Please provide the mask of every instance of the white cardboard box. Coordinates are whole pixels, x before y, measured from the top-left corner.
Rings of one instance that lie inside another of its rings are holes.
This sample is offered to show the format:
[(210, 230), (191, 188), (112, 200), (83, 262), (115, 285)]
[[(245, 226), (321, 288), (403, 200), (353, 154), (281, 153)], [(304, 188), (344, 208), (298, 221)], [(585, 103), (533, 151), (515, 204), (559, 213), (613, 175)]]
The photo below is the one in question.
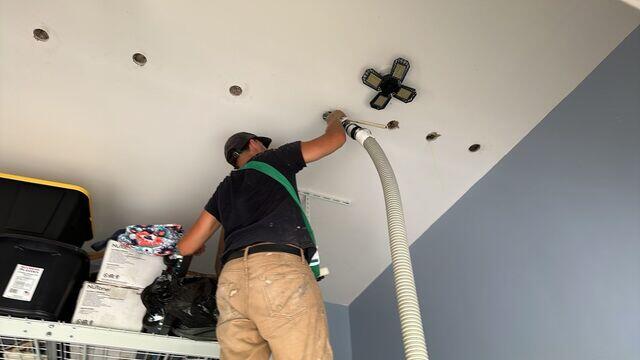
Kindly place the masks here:
[(85, 282), (80, 293), (72, 321), (73, 323), (78, 324), (117, 329), (136, 331), (142, 330), (142, 322), (146, 309), (142, 302), (140, 295), (143, 290), (137, 289), (126, 288), (109, 285)]
[(142, 289), (151, 284), (161, 273), (166, 267), (163, 262), (163, 257), (159, 256), (149, 255), (139, 253), (125, 245), (111, 239), (107, 245), (98, 276), (96, 281), (99, 283), (139, 289)]

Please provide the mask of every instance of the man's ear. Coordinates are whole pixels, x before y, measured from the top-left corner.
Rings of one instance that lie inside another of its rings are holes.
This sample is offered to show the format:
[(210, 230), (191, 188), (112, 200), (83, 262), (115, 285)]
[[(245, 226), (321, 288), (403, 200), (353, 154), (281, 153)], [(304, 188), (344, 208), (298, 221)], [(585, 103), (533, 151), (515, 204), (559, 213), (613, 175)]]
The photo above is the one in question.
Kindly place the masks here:
[(256, 143), (255, 145), (255, 141), (254, 139), (250, 139), (248, 143), (248, 150), (252, 150), (255, 149)]
[(260, 151), (263, 149), (263, 145), (259, 140), (255, 139), (251, 139), (249, 142), (249, 148), (255, 151)]

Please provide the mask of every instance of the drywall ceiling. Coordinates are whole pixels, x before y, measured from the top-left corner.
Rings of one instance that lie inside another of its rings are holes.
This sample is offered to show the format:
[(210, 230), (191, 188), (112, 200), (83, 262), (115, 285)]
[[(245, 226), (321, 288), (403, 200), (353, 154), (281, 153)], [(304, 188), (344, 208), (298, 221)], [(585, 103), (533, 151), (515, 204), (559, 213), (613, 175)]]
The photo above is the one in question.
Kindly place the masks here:
[[(640, 22), (636, 10), (615, 0), (473, 1), (228, 1), (0, 1), (0, 170), (6, 172), (79, 184), (92, 192), (96, 238), (104, 238), (115, 229), (131, 223), (192, 223), (217, 184), (230, 169), (222, 157), (223, 141), (235, 131), (247, 130), (273, 137), (276, 144), (315, 137), (323, 132), (322, 112), (341, 107), (354, 118), (383, 122), (399, 120), (399, 131), (374, 130), (395, 168), (402, 191), (410, 242), (420, 235), (502, 157), (568, 93)], [(321, 283), (326, 300), (347, 305), (390, 263), (383, 200), (376, 172), (364, 150), (351, 140), (343, 150), (301, 172), (299, 187), (351, 200), (349, 207), (316, 200), (311, 202), (311, 216), (321, 248), (323, 262), (333, 273)], [(359, 82), (362, 73), (368, 66), (385, 71), (398, 55), (410, 59), (412, 67), (405, 83), (418, 89), (418, 96), (410, 105), (394, 101), (383, 111), (372, 110), (367, 103), (374, 93)], [(195, 262), (195, 270), (211, 271), (215, 244), (210, 244), (207, 253)], [(47, 42), (36, 42), (32, 33), (35, 28), (45, 29), (51, 37)], [(142, 68), (131, 61), (135, 52), (145, 53), (149, 62)], [(231, 96), (228, 87), (238, 84), (245, 90), (240, 97)], [(433, 130), (443, 135), (429, 144), (424, 137)], [(483, 146), (473, 154), (466, 149), (475, 142)]]
[(628, 4), (637, 8), (640, 9), (640, 0), (621, 0)]

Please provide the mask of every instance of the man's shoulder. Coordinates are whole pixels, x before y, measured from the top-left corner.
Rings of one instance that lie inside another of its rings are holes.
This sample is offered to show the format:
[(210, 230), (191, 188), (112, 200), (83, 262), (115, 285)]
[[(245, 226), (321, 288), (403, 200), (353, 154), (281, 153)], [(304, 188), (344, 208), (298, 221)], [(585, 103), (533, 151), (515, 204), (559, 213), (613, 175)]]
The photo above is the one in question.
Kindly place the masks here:
[(275, 167), (283, 173), (290, 173), (294, 174), (301, 170), (306, 165), (303, 158), (300, 141), (294, 141), (296, 142), (291, 142), (274, 149), (265, 151), (255, 158), (254, 160), (263, 161)]
[[(300, 141), (289, 143), (274, 149), (268, 149), (252, 157), (249, 161), (257, 161), (265, 163), (274, 167), (282, 173), (286, 175), (294, 175), (306, 165), (301, 152)], [(243, 170), (233, 170), (229, 176), (230, 180), (228, 181), (235, 181), (240, 179), (244, 179)]]
[(257, 155), (254, 159), (260, 161), (279, 161), (286, 160), (292, 157), (297, 158), (301, 151), (300, 141), (295, 141), (283, 145), (277, 148), (265, 150), (265, 151)]
[(225, 187), (233, 181), (233, 178), (239, 176), (237, 175), (241, 175), (239, 170), (233, 170), (223, 179), (222, 179), (218, 185), (218, 189), (224, 188)]
[(301, 141), (293, 141), (272, 149), (268, 149), (257, 156), (267, 156), (271, 155), (271, 156), (290, 152), (291, 150), (296, 151), (300, 149), (300, 147)]

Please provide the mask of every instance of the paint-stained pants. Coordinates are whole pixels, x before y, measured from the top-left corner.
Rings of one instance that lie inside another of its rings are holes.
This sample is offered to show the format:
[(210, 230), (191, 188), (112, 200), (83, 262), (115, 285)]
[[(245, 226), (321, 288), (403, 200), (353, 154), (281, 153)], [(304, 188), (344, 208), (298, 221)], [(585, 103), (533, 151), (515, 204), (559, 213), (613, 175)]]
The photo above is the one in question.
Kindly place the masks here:
[(329, 338), (325, 309), (320, 290), (314, 276), (304, 258), (292, 254), (277, 252), (267, 252), (248, 255), (245, 250), (245, 257), (229, 261), (224, 267), (219, 277), (216, 296), (219, 313), (217, 336), (221, 347), (221, 360), (267, 360), (272, 353), (274, 360), (333, 359)]

